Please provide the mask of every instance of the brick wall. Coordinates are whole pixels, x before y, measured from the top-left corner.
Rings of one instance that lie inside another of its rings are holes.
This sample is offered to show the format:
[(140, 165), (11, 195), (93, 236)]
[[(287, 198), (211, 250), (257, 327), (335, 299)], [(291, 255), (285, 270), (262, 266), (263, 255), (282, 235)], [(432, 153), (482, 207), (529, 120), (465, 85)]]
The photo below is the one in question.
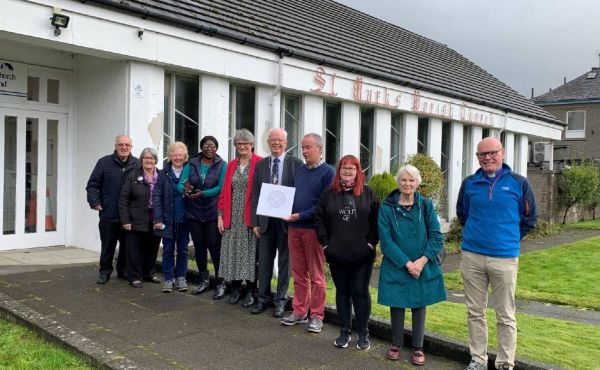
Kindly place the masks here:
[[(564, 215), (564, 207), (559, 205), (558, 196), (558, 185), (557, 183), (559, 172), (529, 168), (528, 171), (528, 179), (535, 195), (539, 218), (552, 223), (562, 223)], [(570, 223), (581, 220), (592, 218), (592, 214), (589, 209), (576, 205), (569, 210), (566, 222)], [(596, 212), (600, 217), (600, 211), (597, 207)]]

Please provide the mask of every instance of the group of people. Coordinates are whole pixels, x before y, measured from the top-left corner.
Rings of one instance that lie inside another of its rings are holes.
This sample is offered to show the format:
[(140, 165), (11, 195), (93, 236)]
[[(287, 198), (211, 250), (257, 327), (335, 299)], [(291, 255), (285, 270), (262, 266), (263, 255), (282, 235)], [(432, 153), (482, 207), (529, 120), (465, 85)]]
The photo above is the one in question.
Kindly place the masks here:
[[(199, 152), (190, 159), (185, 144), (176, 141), (168, 147), (168, 161), (162, 170), (156, 168), (158, 157), (155, 149), (145, 148), (137, 159), (131, 155), (132, 140), (123, 134), (116, 138), (114, 153), (99, 159), (86, 187), (89, 206), (99, 212), (101, 245), (100, 267), (97, 283), (104, 284), (110, 279), (117, 240), (121, 246), (116, 266), (118, 276), (127, 279), (133, 287), (142, 288), (144, 281), (161, 283), (154, 270), (161, 237), (163, 246), (163, 292), (187, 291), (188, 242), (191, 233), (200, 282), (191, 294), (200, 294), (214, 287), (213, 299), (222, 299), (229, 290), (229, 304), (240, 302), (254, 314), (260, 314), (272, 305), (272, 313), (285, 325), (307, 324), (308, 331), (318, 333), (322, 329), (326, 294), (325, 265), (327, 261), (336, 290), (336, 306), (340, 319), (340, 335), (334, 340), (335, 347), (346, 348), (352, 339), (352, 311), (355, 316), (358, 349), (370, 349), (368, 324), (371, 310), (370, 281), (378, 244), (383, 255), (378, 288), (378, 303), (390, 307), (393, 342), (387, 353), (387, 359), (398, 360), (404, 343), (405, 310), (410, 308), (412, 316), (411, 363), (425, 365), (423, 347), (426, 307), (446, 299), (443, 275), (436, 257), (443, 248), (443, 238), (434, 203), (417, 191), (422, 179), (418, 169), (410, 165), (401, 166), (396, 176), (398, 187), (381, 202), (368, 186), (359, 159), (352, 155), (343, 156), (334, 170), (322, 160), (323, 145), (321, 135), (311, 133), (304, 136), (301, 143), (304, 162), (286, 154), (287, 134), (282, 128), (272, 128), (268, 135), (269, 157), (262, 158), (254, 153), (255, 137), (247, 129), (236, 131), (233, 140), (238, 156), (227, 163), (218, 155), (218, 140), (210, 135), (201, 139)], [(457, 215), (464, 228), (461, 269), (464, 282), (472, 360), (465, 370), (487, 369), (487, 327), (486, 323), (487, 289), (491, 285), (498, 326), (498, 352), (496, 368), (510, 370), (514, 365), (516, 338), (515, 303), (514, 299), (520, 240), (535, 226), (536, 214), (535, 200), (528, 182), (503, 163), (504, 150), (498, 139), (486, 138), (479, 143), (476, 155), (482, 168), (462, 182), (457, 205)], [(264, 183), (294, 187), (295, 193), (291, 214), (283, 219), (261, 215), (257, 211), (261, 189)], [(293, 312), (284, 318), (290, 272), (294, 279)], [(276, 255), (278, 273), (276, 291), (272, 292), (271, 283)], [(211, 255), (214, 271), (214, 284), (209, 281), (207, 253)]]

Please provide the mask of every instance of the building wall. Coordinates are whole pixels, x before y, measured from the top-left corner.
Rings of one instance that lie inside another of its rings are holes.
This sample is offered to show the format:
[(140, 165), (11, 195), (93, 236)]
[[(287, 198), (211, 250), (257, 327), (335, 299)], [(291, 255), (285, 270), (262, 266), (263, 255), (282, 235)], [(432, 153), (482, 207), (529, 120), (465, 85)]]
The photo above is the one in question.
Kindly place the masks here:
[(567, 144), (571, 147), (561, 150), (555, 150), (555, 160), (584, 159), (600, 159), (600, 145), (597, 144), (600, 139), (600, 103), (594, 104), (585, 104), (555, 105), (543, 106), (544, 109), (566, 123), (567, 117), (567, 111), (580, 110), (586, 111), (585, 134), (585, 139), (565, 139), (564, 132), (560, 143), (555, 143), (555, 147), (559, 144)]
[[(117, 134), (129, 133), (127, 101), (128, 81), (128, 66), (126, 61), (115, 61), (94, 57), (76, 55), (75, 60), (75, 113), (72, 121), (74, 125), (70, 129), (74, 138), (73, 151), (68, 155), (73, 157), (73, 174), (70, 178), (72, 182), (73, 213), (69, 223), (71, 227), (67, 239), (68, 244), (94, 250), (100, 250), (99, 232), (97, 227), (98, 217), (97, 212), (91, 210), (86, 201), (85, 185), (98, 159), (114, 151), (114, 139)], [(133, 154), (137, 156), (143, 145), (139, 139), (133, 137)]]

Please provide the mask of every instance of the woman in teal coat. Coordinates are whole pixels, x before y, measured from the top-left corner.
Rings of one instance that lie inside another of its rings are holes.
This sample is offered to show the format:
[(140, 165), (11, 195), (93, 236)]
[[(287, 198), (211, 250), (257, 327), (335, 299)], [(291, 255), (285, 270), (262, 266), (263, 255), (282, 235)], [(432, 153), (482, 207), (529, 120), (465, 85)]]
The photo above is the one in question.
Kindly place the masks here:
[(412, 351), (411, 362), (416, 365), (425, 365), (423, 345), (426, 306), (445, 300), (446, 295), (442, 272), (437, 262), (436, 257), (443, 247), (443, 238), (432, 201), (416, 192), (421, 180), (420, 171), (413, 166), (407, 165), (400, 168), (396, 177), (399, 188), (390, 193), (382, 204), (379, 213), (378, 226), (383, 257), (380, 273), (378, 303), (390, 307), (391, 320), (393, 335), (393, 343), (386, 356), (391, 360), (398, 360), (400, 356), (400, 349), (403, 345), (405, 309), (410, 308), (412, 313)]

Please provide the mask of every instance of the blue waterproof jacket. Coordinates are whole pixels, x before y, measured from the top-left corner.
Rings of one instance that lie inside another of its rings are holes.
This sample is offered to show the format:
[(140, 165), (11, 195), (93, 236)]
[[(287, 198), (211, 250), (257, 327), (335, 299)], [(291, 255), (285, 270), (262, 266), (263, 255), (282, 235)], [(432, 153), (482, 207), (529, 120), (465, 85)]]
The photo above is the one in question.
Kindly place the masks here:
[(174, 226), (177, 221), (181, 222), (185, 221), (185, 212), (187, 199), (183, 198), (177, 187), (180, 180), (173, 174), (171, 163), (166, 164), (164, 169), (160, 171), (160, 175), (156, 183), (153, 193), (154, 223), (163, 223), (166, 227), (161, 230), (154, 229), (155, 235), (165, 238), (172, 239), (174, 236)]
[(502, 168), (496, 176), (495, 181), (489, 179), (481, 169), (463, 180), (459, 194), (456, 208), (457, 216), (464, 228), (461, 246), (462, 250), (493, 257), (504, 258), (512, 258), (520, 255), (520, 241), (528, 232), (534, 228), (537, 217), (536, 203), (530, 184), (526, 178), (513, 172), (508, 165), (504, 164)]
[[(404, 308), (421, 308), (447, 299), (441, 269), (437, 262), (436, 257), (443, 247), (443, 237), (440, 230), (440, 225), (431, 199), (426, 199), (420, 193), (415, 193), (415, 206), (409, 211), (398, 205), (399, 190), (395, 190), (386, 197), (379, 210), (378, 225), (381, 249), (383, 257), (380, 273), (378, 292), (378, 303), (391, 307)], [(414, 261), (425, 255), (429, 261), (424, 267), (418, 280), (410, 274), (405, 266), (408, 261)]]

